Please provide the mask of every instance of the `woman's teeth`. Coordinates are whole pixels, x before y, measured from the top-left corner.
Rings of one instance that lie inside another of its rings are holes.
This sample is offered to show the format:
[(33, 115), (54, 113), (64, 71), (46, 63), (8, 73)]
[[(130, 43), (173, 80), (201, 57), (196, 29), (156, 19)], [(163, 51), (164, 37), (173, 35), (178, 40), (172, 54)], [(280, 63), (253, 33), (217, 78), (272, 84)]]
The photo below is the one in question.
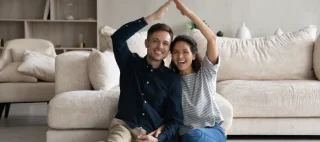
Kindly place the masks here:
[(178, 61), (179, 66), (180, 65), (182, 65), (186, 62), (184, 61)]

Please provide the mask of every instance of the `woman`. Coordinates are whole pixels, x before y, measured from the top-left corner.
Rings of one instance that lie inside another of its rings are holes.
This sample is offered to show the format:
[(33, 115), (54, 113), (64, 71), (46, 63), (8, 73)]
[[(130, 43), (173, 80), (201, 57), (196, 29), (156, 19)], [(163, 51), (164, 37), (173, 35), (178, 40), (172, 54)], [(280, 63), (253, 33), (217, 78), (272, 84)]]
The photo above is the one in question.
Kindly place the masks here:
[[(172, 56), (171, 69), (180, 75), (182, 79), (182, 102), (184, 121), (184, 125), (180, 129), (180, 133), (182, 142), (226, 142), (226, 137), (224, 132), (220, 125), (223, 121), (222, 116), (215, 100), (216, 84), (216, 79), (219, 63), (218, 51), (216, 45), (216, 36), (206, 25), (206, 24), (191, 11), (179, 0), (174, 0), (177, 8), (184, 15), (191, 19), (198, 27), (201, 32), (207, 40), (207, 52), (202, 62), (199, 56), (196, 42), (191, 37), (184, 35), (176, 37), (172, 43), (170, 49)], [(158, 131), (160, 131), (164, 127), (160, 127)]]

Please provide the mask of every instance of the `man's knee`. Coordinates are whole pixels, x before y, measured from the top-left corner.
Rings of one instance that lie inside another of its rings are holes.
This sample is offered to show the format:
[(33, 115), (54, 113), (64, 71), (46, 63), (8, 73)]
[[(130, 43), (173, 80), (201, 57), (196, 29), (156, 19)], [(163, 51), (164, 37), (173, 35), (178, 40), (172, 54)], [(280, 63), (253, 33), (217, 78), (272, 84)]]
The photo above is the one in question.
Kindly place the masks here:
[(109, 129), (108, 137), (107, 142), (131, 142), (131, 138), (132, 139), (130, 131), (125, 127), (120, 125), (116, 125)]

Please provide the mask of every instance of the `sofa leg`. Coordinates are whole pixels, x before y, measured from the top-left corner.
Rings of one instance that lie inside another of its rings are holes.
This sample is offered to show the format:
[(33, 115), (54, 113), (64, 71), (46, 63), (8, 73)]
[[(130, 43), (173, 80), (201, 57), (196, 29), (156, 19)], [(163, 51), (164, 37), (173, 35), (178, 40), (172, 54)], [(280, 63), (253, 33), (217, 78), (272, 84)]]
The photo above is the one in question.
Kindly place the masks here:
[(10, 109), (11, 103), (7, 103), (5, 106), (5, 118), (8, 118), (9, 113)]
[(5, 107), (5, 103), (0, 103), (0, 119), (1, 121), (3, 111)]

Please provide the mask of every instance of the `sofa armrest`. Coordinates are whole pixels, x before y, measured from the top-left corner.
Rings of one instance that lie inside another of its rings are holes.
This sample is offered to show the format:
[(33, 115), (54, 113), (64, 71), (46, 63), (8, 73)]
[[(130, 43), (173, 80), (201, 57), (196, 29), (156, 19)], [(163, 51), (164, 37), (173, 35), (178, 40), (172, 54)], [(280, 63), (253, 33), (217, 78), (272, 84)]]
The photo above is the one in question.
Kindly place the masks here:
[(62, 93), (57, 95), (50, 101), (48, 111), (48, 124), (50, 128), (57, 129), (108, 129), (109, 126), (112, 120), (115, 116), (117, 112), (118, 103), (120, 91), (119, 87), (117, 87), (107, 91), (73, 91)]
[(0, 72), (7, 64), (12, 62), (12, 58), (10, 49), (6, 48), (4, 48), (1, 54), (0, 61)]
[(80, 90), (92, 90), (92, 87), (89, 79), (87, 67), (87, 63), (90, 52), (86, 51), (71, 51), (58, 55), (56, 58), (56, 69), (55, 84), (56, 82), (55, 88), (56, 94), (58, 94), (64, 92)]
[(315, 42), (313, 56), (313, 66), (315, 74), (318, 80), (320, 80), (320, 34)]
[(221, 112), (224, 119), (224, 121), (221, 126), (225, 131), (227, 134), (228, 129), (231, 127), (233, 119), (233, 108), (230, 102), (224, 98), (224, 97), (217, 93), (216, 94), (216, 98), (217, 104)]

